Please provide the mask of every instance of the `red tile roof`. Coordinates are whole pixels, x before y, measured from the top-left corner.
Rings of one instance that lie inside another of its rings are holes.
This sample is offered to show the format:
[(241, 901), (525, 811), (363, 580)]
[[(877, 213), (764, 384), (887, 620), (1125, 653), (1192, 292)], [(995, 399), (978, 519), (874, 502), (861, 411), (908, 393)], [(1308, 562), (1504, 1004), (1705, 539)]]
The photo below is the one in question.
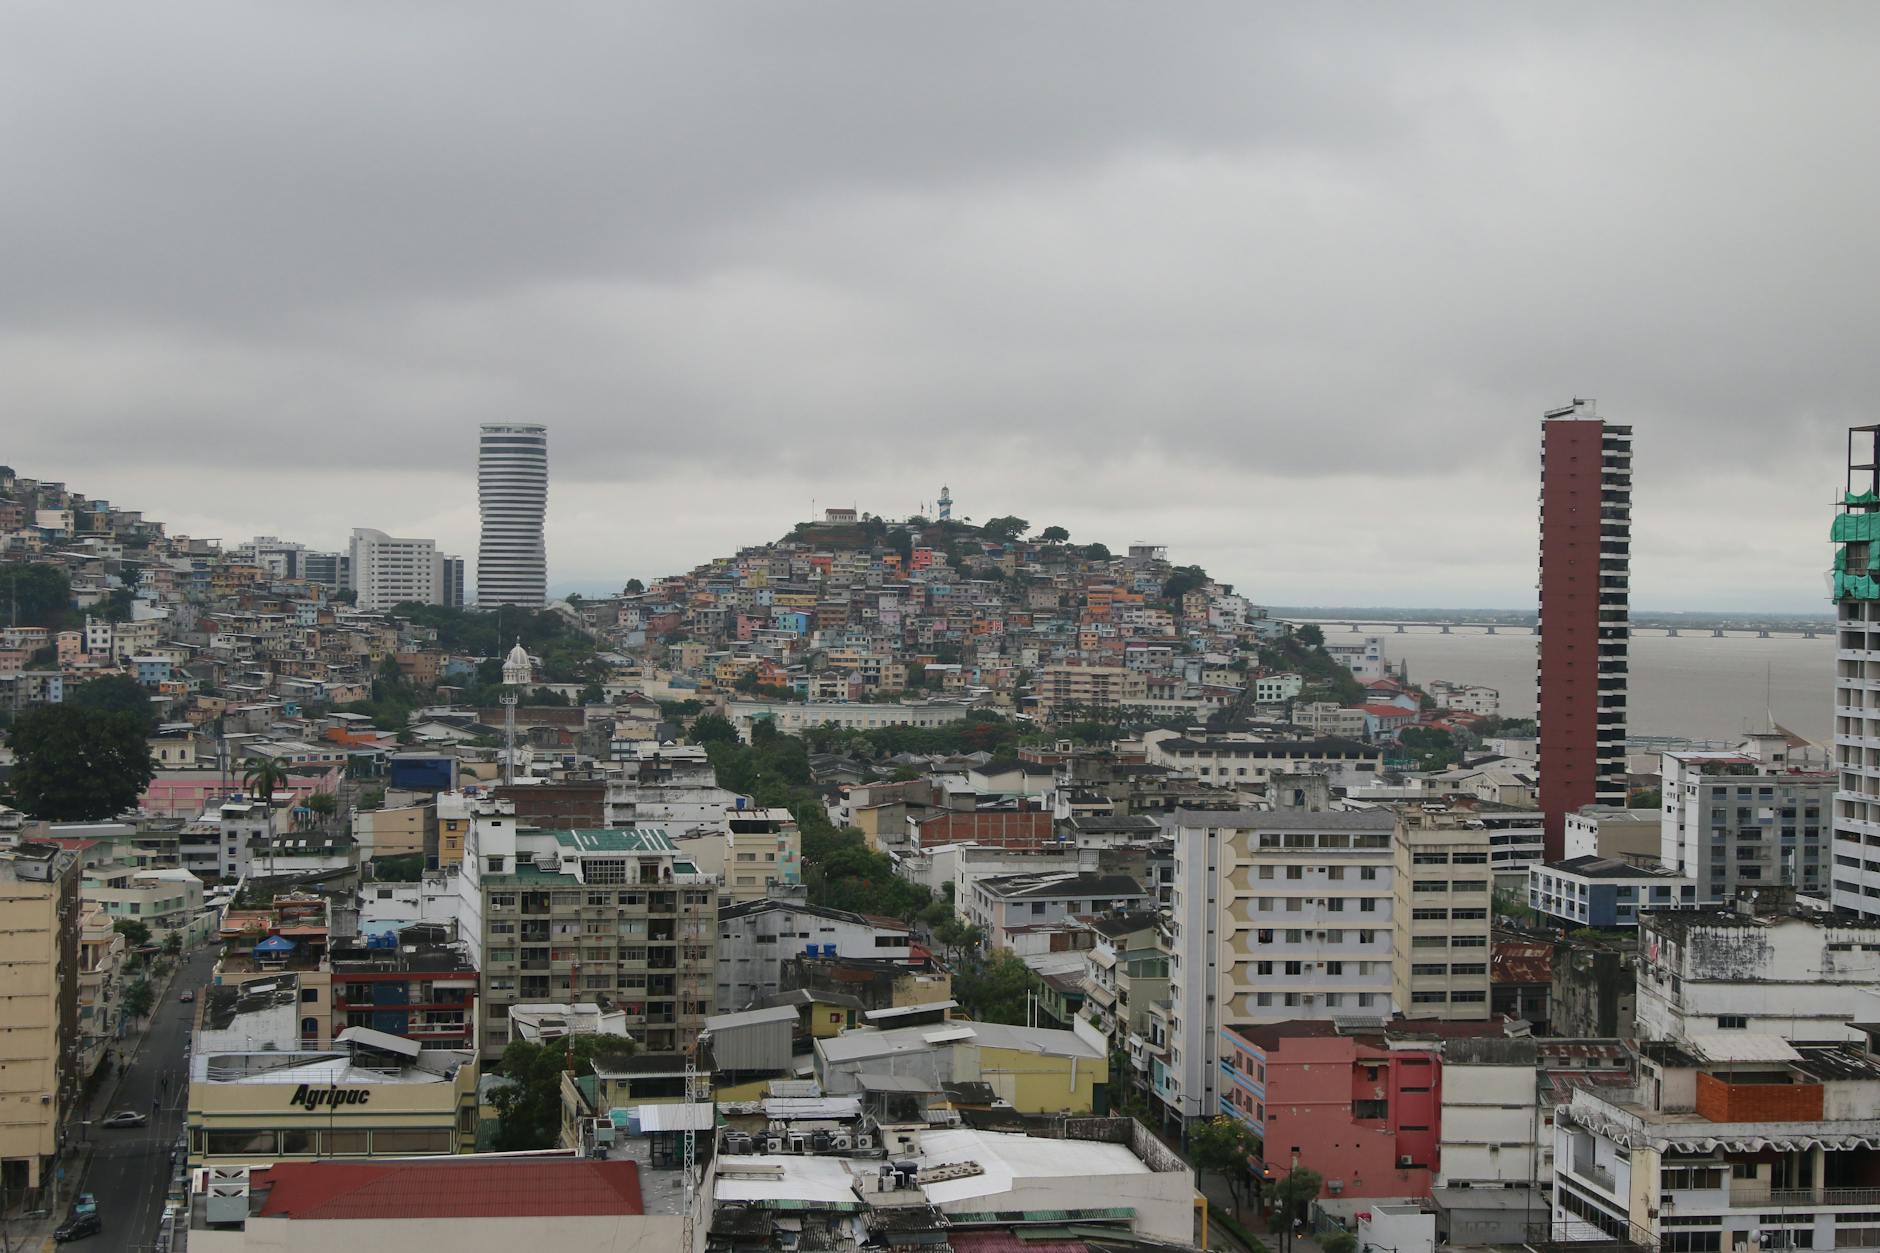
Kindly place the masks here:
[(1365, 713), (1377, 717), (1400, 717), (1412, 719), (1417, 718), (1417, 711), (1402, 708), (1398, 706), (1385, 704), (1365, 704), (1358, 707)]
[(637, 1163), (630, 1161), (505, 1158), (498, 1160), (434, 1160), (280, 1163), (256, 1173), (252, 1187), (268, 1189), (259, 1216), (317, 1220), (469, 1218), (630, 1215), (643, 1214)]

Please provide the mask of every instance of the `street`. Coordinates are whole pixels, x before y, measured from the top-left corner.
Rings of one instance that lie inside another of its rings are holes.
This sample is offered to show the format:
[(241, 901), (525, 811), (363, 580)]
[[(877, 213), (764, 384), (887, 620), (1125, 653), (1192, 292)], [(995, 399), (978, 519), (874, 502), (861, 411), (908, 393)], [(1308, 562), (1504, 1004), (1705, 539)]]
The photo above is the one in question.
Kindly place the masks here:
[(196, 1004), (181, 1004), (177, 998), (186, 989), (200, 994), (214, 967), (215, 949), (206, 945), (183, 960), (152, 1019), (142, 1043), (109, 1105), (96, 1107), (97, 1116), (121, 1109), (151, 1114), (150, 1122), (142, 1128), (112, 1131), (93, 1125), (86, 1134), (94, 1149), (82, 1183), (67, 1193), (65, 1208), (76, 1191), (90, 1191), (96, 1198), (103, 1221), (103, 1233), (68, 1246), (77, 1253), (125, 1253), (134, 1248), (148, 1249), (155, 1237), (172, 1171), (171, 1151), (181, 1133), (187, 1109), (188, 1083), (185, 1054)]

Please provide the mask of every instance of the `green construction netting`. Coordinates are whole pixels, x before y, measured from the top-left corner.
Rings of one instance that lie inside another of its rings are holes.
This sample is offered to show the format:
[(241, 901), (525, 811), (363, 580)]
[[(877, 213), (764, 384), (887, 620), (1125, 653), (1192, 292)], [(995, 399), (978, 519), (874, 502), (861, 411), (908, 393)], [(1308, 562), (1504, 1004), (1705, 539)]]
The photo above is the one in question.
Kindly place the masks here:
[(1880, 512), (1867, 513), (1847, 513), (1836, 516), (1833, 522), (1831, 541), (1838, 542), (1880, 540)]
[(1850, 575), (1837, 571), (1834, 576), (1834, 596), (1835, 600), (1846, 599), (1880, 600), (1880, 582), (1870, 575)]
[(1868, 505), (1880, 503), (1880, 495), (1872, 491), (1862, 493), (1847, 492), (1844, 497), (1844, 503), (1848, 505)]

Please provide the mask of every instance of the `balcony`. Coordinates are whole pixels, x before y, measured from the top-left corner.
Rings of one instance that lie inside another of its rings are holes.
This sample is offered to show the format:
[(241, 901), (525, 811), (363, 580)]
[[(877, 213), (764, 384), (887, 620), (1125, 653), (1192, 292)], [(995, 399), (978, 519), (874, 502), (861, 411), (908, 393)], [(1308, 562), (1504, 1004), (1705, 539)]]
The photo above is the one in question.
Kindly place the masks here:
[(1616, 1195), (1616, 1183), (1611, 1170), (1593, 1163), (1575, 1163), (1571, 1168), (1572, 1174), (1594, 1184), (1602, 1189), (1607, 1193)]
[[(1880, 1206), (1880, 1188), (1870, 1187), (1850, 1188), (1778, 1189), (1765, 1189), (1767, 1200), (1772, 1206), (1809, 1209), (1822, 1207), (1855, 1206), (1871, 1208)], [(1736, 1190), (1732, 1187), (1732, 1203), (1736, 1202)]]

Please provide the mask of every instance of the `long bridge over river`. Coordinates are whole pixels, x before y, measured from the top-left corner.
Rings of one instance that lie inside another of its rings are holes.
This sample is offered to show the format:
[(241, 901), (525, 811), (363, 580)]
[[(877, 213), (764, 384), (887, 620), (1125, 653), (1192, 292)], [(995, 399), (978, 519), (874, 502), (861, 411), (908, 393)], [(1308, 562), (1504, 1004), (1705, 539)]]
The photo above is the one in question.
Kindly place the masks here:
[[(1326, 619), (1290, 616), (1286, 620), (1298, 624), (1317, 624), (1332, 637), (1343, 627), (1351, 634), (1486, 634), (1539, 635), (1538, 624), (1503, 621)], [(1655, 635), (1673, 637), (1682, 636), (1813, 639), (1833, 634), (1833, 627), (1791, 623), (1763, 625), (1673, 625), (1648, 623), (1631, 625), (1632, 636)]]

